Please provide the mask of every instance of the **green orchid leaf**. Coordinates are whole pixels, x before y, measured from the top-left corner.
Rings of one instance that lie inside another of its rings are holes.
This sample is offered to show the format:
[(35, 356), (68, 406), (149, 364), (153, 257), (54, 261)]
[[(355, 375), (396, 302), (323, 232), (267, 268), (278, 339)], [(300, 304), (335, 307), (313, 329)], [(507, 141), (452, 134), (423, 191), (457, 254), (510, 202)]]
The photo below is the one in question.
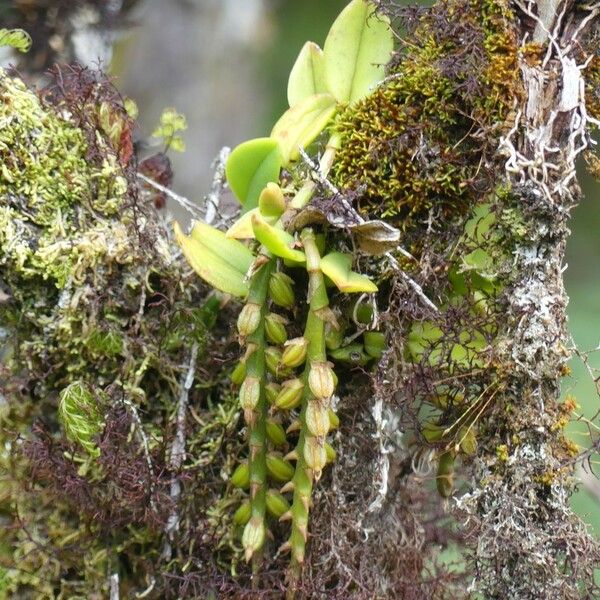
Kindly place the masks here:
[(290, 73), (288, 83), (287, 94), (289, 106), (293, 107), (312, 95), (328, 92), (325, 79), (324, 64), (324, 57), (323, 52), (317, 44), (309, 41), (304, 45), (299, 54)]
[(377, 286), (367, 277), (358, 273), (351, 271), (352, 262), (352, 258), (348, 255), (338, 252), (332, 252), (322, 258), (320, 262), (320, 269), (338, 288), (341, 292), (350, 293), (365, 292), (369, 293), (378, 291)]
[(305, 98), (302, 102), (287, 110), (275, 125), (270, 136), (279, 143), (283, 157), (284, 166), (299, 158), (299, 147), (305, 148), (321, 133), (335, 113), (337, 106), (335, 98), (328, 94), (316, 94)]
[[(250, 261), (243, 263), (248, 265), (245, 271), (239, 269), (241, 256), (240, 247), (244, 248), (249, 252), (240, 242), (223, 237), (219, 244), (206, 245), (205, 240), (197, 231), (194, 237), (185, 235), (175, 221), (174, 228), (176, 240), (189, 263), (199, 276), (214, 288), (237, 297), (245, 297), (248, 293), (248, 285), (246, 279), (246, 273), (252, 263), (253, 257), (250, 252)], [(233, 249), (237, 256), (233, 259), (229, 251)]]
[(393, 36), (388, 19), (380, 15), (374, 15), (374, 6), (365, 0), (353, 0), (345, 8), (332, 25), (324, 45), (325, 76), (328, 90), (339, 102), (352, 103), (368, 95), (373, 85), (384, 78), (386, 65), (390, 59), (393, 51)]
[(245, 274), (249, 269), (254, 260), (254, 254), (243, 244), (231, 239), (223, 232), (205, 223), (199, 221), (194, 223), (193, 227), (190, 234), (191, 238), (208, 247), (212, 252), (220, 255), (237, 270)]
[(273, 255), (298, 263), (304, 263), (306, 259), (303, 252), (294, 248), (296, 241), (292, 235), (282, 229), (272, 226), (258, 214), (252, 215), (252, 222), (255, 238), (269, 250)]
[(227, 238), (238, 239), (254, 239), (254, 232), (252, 226), (252, 215), (259, 213), (259, 208), (257, 207), (241, 215), (230, 227), (225, 234)]
[(257, 207), (260, 193), (269, 182), (277, 182), (282, 164), (282, 156), (277, 139), (271, 138), (252, 139), (237, 146), (230, 155), (226, 165), (226, 175), (229, 186), (244, 208), (244, 212)]
[(25, 31), (21, 29), (0, 29), (0, 47), (5, 46), (10, 46), (21, 52), (25, 53), (31, 48), (32, 40), (29, 34)]
[(275, 183), (269, 183), (262, 191), (259, 197), (258, 204), (261, 215), (268, 220), (270, 218), (279, 219), (286, 209), (286, 204), (284, 195), (279, 185)]

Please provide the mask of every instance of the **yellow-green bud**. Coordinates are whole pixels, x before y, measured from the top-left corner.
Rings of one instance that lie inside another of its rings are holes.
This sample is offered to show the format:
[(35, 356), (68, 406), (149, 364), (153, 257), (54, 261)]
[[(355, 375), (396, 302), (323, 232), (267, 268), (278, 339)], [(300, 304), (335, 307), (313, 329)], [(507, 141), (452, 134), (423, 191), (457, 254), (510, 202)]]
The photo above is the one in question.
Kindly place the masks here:
[(278, 376), (281, 370), (280, 365), (282, 356), (282, 352), (278, 348), (273, 346), (270, 346), (265, 349), (265, 362), (268, 370), (273, 376)]
[(440, 496), (447, 498), (452, 494), (454, 487), (453, 483), (454, 481), (454, 470), (455, 456), (453, 452), (447, 451), (442, 454), (439, 458), (438, 467), (436, 478), (436, 486)]
[(343, 341), (344, 337), (344, 330), (340, 327), (336, 329), (331, 322), (326, 322), (325, 327), (325, 343), (328, 350), (333, 350), (338, 349), (341, 345)]
[(335, 412), (332, 409), (328, 409), (328, 412), (330, 424), (330, 429), (337, 429), (339, 426), (340, 422), (339, 418)]
[(278, 345), (284, 344), (288, 340), (287, 332), (285, 328), (287, 321), (285, 318), (280, 315), (273, 313), (267, 315), (265, 322), (265, 333), (268, 340), (272, 343)]
[(297, 378), (284, 381), (281, 387), (281, 390), (275, 402), (276, 407), (282, 410), (291, 410), (297, 407), (301, 402), (304, 389), (304, 385), (300, 379)]
[(244, 529), (242, 537), (242, 543), (245, 554), (245, 558), (247, 562), (252, 558), (253, 554), (263, 546), (265, 540), (266, 532), (263, 519), (254, 517), (249, 520)]
[(305, 420), (308, 431), (313, 435), (319, 437), (323, 437), (327, 435), (330, 427), (330, 422), (328, 409), (324, 402), (317, 400), (310, 400), (306, 407)]
[(238, 332), (242, 337), (246, 337), (254, 333), (260, 324), (261, 316), (261, 305), (254, 303), (247, 303), (242, 309), (238, 317), (237, 324)]
[(324, 445), (327, 459), (327, 464), (329, 464), (335, 461), (337, 455), (335, 449), (328, 443), (326, 441)]
[(260, 397), (260, 382), (259, 378), (252, 376), (247, 376), (244, 380), (240, 388), (239, 394), (240, 404), (244, 410), (254, 410), (258, 404)]
[(266, 433), (268, 438), (274, 446), (282, 446), (286, 444), (287, 440), (285, 431), (281, 425), (275, 421), (269, 418), (266, 423)]
[(320, 399), (325, 398), (325, 399), (330, 398), (333, 394), (335, 385), (333, 369), (331, 367), (331, 363), (325, 362), (312, 362), (308, 377), (308, 383), (311, 391), (316, 398)]
[(233, 370), (231, 374), (231, 381), (236, 385), (241, 385), (246, 375), (246, 365), (244, 361), (240, 361)]
[(269, 283), (269, 291), (272, 301), (277, 305), (286, 308), (291, 308), (295, 302), (295, 296), (293, 288), (293, 279), (287, 275), (281, 272), (276, 272), (271, 277)]
[(267, 400), (270, 405), (274, 405), (281, 389), (280, 385), (274, 382), (269, 382), (265, 387), (265, 393)]
[(308, 346), (308, 341), (303, 337), (299, 337), (288, 341), (285, 345), (281, 360), (282, 364), (287, 367), (294, 368), (299, 366), (305, 362)]
[(291, 480), (294, 474), (294, 468), (291, 463), (285, 460), (279, 456), (274, 454), (267, 454), (266, 461), (267, 470), (270, 476), (277, 481), (284, 482)]
[(317, 479), (320, 477), (320, 474), (325, 466), (327, 461), (327, 455), (323, 441), (315, 437), (307, 436), (304, 441), (304, 448), (303, 453), (306, 464), (309, 468), (313, 470)]
[(250, 483), (250, 474), (249, 467), (248, 463), (241, 463), (234, 471), (230, 478), (232, 485), (241, 489), (245, 489), (249, 487)]
[(386, 348), (386, 342), (385, 335), (381, 332), (372, 331), (363, 333), (364, 344), (364, 348), (367, 354), (375, 359), (379, 360)]
[(286, 498), (282, 494), (275, 490), (268, 490), (266, 496), (266, 507), (270, 514), (276, 518), (280, 517), (290, 509), (290, 505)]
[(236, 525), (244, 525), (250, 520), (251, 514), (251, 506), (250, 502), (246, 500), (239, 507), (236, 511), (233, 516), (233, 520)]

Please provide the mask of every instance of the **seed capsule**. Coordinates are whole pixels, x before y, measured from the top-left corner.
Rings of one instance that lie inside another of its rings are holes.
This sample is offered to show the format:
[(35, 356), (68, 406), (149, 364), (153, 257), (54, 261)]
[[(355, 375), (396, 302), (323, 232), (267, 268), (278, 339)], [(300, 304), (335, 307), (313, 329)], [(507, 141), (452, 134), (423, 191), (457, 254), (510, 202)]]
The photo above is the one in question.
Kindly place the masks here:
[(241, 385), (246, 375), (246, 365), (244, 361), (240, 361), (233, 370), (230, 377), (232, 382), (236, 385)]
[(303, 396), (304, 386), (301, 380), (297, 378), (283, 382), (280, 392), (275, 402), (276, 407), (282, 410), (291, 410), (300, 405)]
[(305, 421), (308, 429), (311, 434), (318, 437), (323, 437), (327, 435), (330, 427), (330, 422), (328, 409), (325, 404), (317, 400), (312, 400), (307, 403), (305, 417)]
[(268, 371), (274, 376), (278, 376), (281, 370), (280, 363), (281, 365), (282, 352), (278, 348), (273, 346), (270, 346), (265, 349), (265, 361)]
[(292, 479), (294, 472), (294, 468), (289, 462), (274, 454), (268, 454), (266, 458), (267, 471), (272, 478), (280, 482), (286, 482)]
[(288, 511), (290, 510), (290, 505), (286, 498), (281, 494), (275, 490), (268, 490), (266, 497), (266, 503), (267, 509), (274, 517), (279, 518)]
[(233, 520), (236, 525), (244, 525), (250, 520), (251, 514), (251, 506), (249, 501), (244, 501), (239, 507), (236, 511), (233, 516)]
[(245, 489), (249, 487), (250, 483), (250, 474), (249, 467), (248, 463), (241, 463), (234, 471), (230, 478), (231, 483), (236, 487), (241, 489)]
[(254, 517), (249, 520), (244, 529), (242, 538), (242, 542), (245, 552), (245, 558), (247, 562), (252, 558), (253, 554), (261, 548), (264, 543), (266, 534), (264, 520)]
[(286, 342), (281, 359), (282, 364), (287, 367), (294, 368), (299, 366), (305, 362), (308, 346), (308, 341), (303, 336), (298, 338), (295, 338)]
[(267, 400), (270, 405), (274, 405), (277, 398), (281, 389), (280, 385), (274, 382), (269, 382), (265, 387), (265, 392)]
[(276, 305), (286, 308), (291, 308), (295, 302), (295, 296), (293, 288), (293, 279), (281, 272), (276, 272), (271, 277), (269, 283), (269, 293), (272, 300)]
[(330, 398), (333, 394), (335, 385), (333, 369), (331, 367), (331, 363), (325, 362), (312, 362), (308, 377), (308, 383), (311, 391), (317, 399)]
[(268, 438), (274, 446), (284, 446), (287, 442), (286, 434), (285, 431), (281, 425), (275, 421), (269, 418), (266, 423), (266, 433)]
[(241, 407), (245, 410), (254, 410), (258, 404), (260, 397), (260, 381), (257, 377), (247, 376), (244, 380), (241, 386), (239, 394), (240, 402)]
[(324, 445), (318, 438), (312, 437), (306, 437), (304, 445), (304, 452), (303, 452), (305, 461), (308, 467), (313, 470), (317, 479), (318, 479), (327, 461), (327, 457)]
[(284, 317), (271, 312), (265, 319), (265, 331), (267, 339), (272, 343), (278, 345), (282, 345), (288, 340), (287, 332), (285, 328), (287, 321)]
[(242, 309), (238, 317), (237, 326), (240, 336), (246, 337), (254, 333), (260, 324), (261, 316), (261, 305), (254, 303), (247, 303)]
[(385, 335), (381, 332), (372, 331), (363, 333), (364, 345), (364, 349), (368, 355), (378, 360), (380, 359), (386, 348), (386, 344)]

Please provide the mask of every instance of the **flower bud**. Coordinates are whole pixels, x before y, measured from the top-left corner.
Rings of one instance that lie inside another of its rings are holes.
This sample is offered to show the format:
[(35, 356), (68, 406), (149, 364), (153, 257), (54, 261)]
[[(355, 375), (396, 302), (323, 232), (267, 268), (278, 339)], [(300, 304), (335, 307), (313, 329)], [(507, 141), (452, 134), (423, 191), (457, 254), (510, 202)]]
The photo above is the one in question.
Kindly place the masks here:
[(330, 408), (328, 411), (330, 425), (330, 429), (337, 429), (339, 426), (340, 422), (339, 418), (335, 412)]
[(254, 333), (260, 324), (261, 316), (261, 306), (257, 303), (250, 303), (245, 304), (238, 317), (237, 326), (240, 336), (246, 337)]
[(272, 343), (278, 345), (284, 344), (288, 340), (287, 332), (285, 328), (287, 321), (283, 316), (273, 313), (269, 313), (265, 319), (265, 333), (268, 340)]
[(303, 337), (299, 337), (288, 341), (285, 345), (281, 360), (282, 364), (287, 367), (294, 368), (299, 366), (305, 362), (308, 346), (308, 341)]
[(286, 444), (287, 440), (285, 431), (281, 425), (272, 419), (268, 419), (266, 423), (266, 433), (268, 438), (274, 446), (282, 446)]
[(301, 402), (304, 390), (304, 386), (301, 380), (297, 378), (283, 382), (280, 392), (274, 404), (281, 410), (291, 410), (297, 407)]
[(248, 562), (256, 551), (260, 550), (265, 540), (266, 532), (263, 519), (254, 517), (249, 520), (244, 529), (242, 537), (242, 543), (245, 553), (245, 560)]
[(258, 404), (260, 397), (260, 381), (257, 377), (247, 376), (244, 380), (240, 388), (239, 394), (240, 404), (243, 409), (248, 410), (254, 410)]
[(331, 322), (326, 322), (325, 327), (325, 343), (328, 350), (333, 350), (338, 349), (341, 345), (344, 339), (344, 330), (340, 327), (336, 329)]
[(311, 434), (318, 437), (323, 437), (327, 435), (330, 427), (330, 422), (328, 409), (326, 405), (318, 400), (312, 400), (308, 402), (306, 409), (305, 418), (306, 426)]
[(265, 387), (265, 393), (267, 400), (270, 405), (274, 405), (281, 389), (280, 385), (274, 382), (269, 382)]
[(280, 365), (282, 356), (282, 352), (278, 348), (273, 346), (270, 346), (265, 349), (265, 361), (268, 371), (273, 375), (277, 377), (281, 370)]
[(291, 480), (294, 474), (294, 468), (291, 463), (287, 461), (275, 454), (267, 454), (266, 461), (267, 470), (270, 476), (277, 481), (284, 482)]
[(304, 450), (303, 452), (306, 465), (315, 472), (315, 476), (318, 478), (321, 472), (325, 466), (327, 461), (327, 456), (324, 444), (322, 441), (315, 437), (307, 436), (304, 442)]
[(272, 301), (277, 305), (286, 308), (291, 308), (295, 302), (295, 296), (293, 288), (293, 279), (281, 272), (276, 272), (271, 277), (269, 283), (269, 291)]
[(289, 510), (290, 510), (290, 505), (287, 499), (281, 494), (275, 490), (268, 490), (266, 497), (266, 507), (270, 514), (276, 518), (279, 518)]
[(244, 361), (240, 361), (233, 370), (230, 377), (232, 382), (236, 385), (241, 385), (246, 375), (246, 365)]
[(238, 466), (233, 473), (230, 478), (231, 483), (236, 487), (241, 489), (245, 489), (249, 487), (250, 481), (250, 474), (249, 467), (248, 463), (244, 462), (239, 465)]
[(386, 342), (385, 335), (381, 332), (371, 331), (363, 333), (364, 347), (367, 354), (375, 359), (379, 360), (386, 348)]
[(237, 525), (244, 525), (250, 520), (251, 514), (251, 507), (250, 502), (246, 500), (240, 506), (236, 511), (233, 516), (233, 522)]
[(327, 464), (331, 463), (331, 462), (335, 461), (337, 454), (336, 456), (336, 452), (334, 449), (329, 443), (325, 442), (324, 446), (325, 448), (327, 460)]
[(312, 362), (308, 377), (308, 383), (311, 391), (315, 397), (319, 399), (324, 398), (330, 398), (333, 394), (335, 385), (333, 369), (331, 368), (331, 364), (327, 362)]

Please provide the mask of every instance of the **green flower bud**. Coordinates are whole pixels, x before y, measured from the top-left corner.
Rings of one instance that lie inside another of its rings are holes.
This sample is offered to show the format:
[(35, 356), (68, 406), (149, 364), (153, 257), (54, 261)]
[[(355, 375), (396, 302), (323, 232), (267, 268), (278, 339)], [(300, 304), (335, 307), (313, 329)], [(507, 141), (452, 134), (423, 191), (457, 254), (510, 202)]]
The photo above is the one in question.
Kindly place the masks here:
[(328, 409), (325, 404), (317, 400), (310, 400), (307, 405), (305, 415), (305, 421), (309, 432), (313, 435), (319, 437), (323, 437), (327, 435), (330, 427), (330, 422)]
[(92, 390), (82, 382), (74, 382), (61, 391), (58, 409), (58, 414), (68, 439), (82, 446), (91, 456), (96, 457), (100, 456), (100, 451), (95, 442), (95, 438), (101, 431), (103, 427), (103, 418)]
[(328, 409), (328, 413), (330, 425), (330, 429), (337, 429), (339, 426), (340, 422), (339, 418), (335, 412), (331, 409)]
[(285, 431), (281, 425), (275, 421), (269, 418), (266, 423), (266, 433), (268, 438), (274, 446), (282, 446), (286, 444), (287, 440)]
[(272, 343), (278, 345), (284, 344), (288, 340), (287, 332), (285, 328), (287, 321), (285, 318), (280, 315), (273, 313), (267, 315), (265, 322), (265, 331), (267, 339)]
[(246, 375), (246, 365), (244, 361), (240, 361), (233, 370), (230, 377), (232, 382), (236, 385), (241, 385)]
[(313, 470), (317, 479), (319, 478), (321, 473), (327, 462), (327, 455), (324, 444), (322, 441), (315, 437), (306, 436), (304, 443), (304, 448), (303, 453), (306, 464), (309, 468)]
[(337, 455), (335, 449), (328, 443), (326, 441), (324, 445), (327, 459), (327, 464), (331, 463), (335, 461)]
[(331, 363), (325, 362), (312, 362), (308, 377), (308, 383), (311, 391), (316, 398), (321, 399), (329, 399), (333, 394), (335, 385), (333, 369), (331, 367)]
[(294, 472), (294, 468), (291, 463), (287, 461), (275, 454), (268, 454), (266, 458), (266, 464), (269, 475), (275, 480), (281, 482), (286, 482), (292, 479)]
[(254, 410), (258, 404), (260, 397), (260, 381), (257, 377), (249, 376), (244, 379), (244, 380), (240, 388), (239, 394), (240, 404), (244, 410)]
[(269, 283), (269, 291), (272, 301), (277, 305), (286, 308), (291, 308), (295, 302), (295, 296), (293, 288), (293, 279), (287, 275), (281, 272), (276, 272), (271, 277)]
[(273, 346), (270, 346), (265, 349), (265, 362), (268, 370), (272, 375), (277, 377), (281, 371), (281, 364), (282, 352), (278, 348)]
[(342, 327), (336, 329), (330, 322), (326, 322), (325, 327), (325, 343), (328, 350), (334, 350), (338, 349), (341, 345), (343, 341), (344, 337), (344, 331)]
[(269, 382), (265, 387), (265, 392), (267, 400), (270, 405), (275, 405), (276, 400), (279, 394), (281, 389), (280, 385), (274, 382)]
[(453, 452), (447, 451), (442, 454), (439, 458), (438, 467), (436, 478), (436, 485), (438, 492), (442, 497), (447, 498), (452, 494), (454, 487), (453, 483), (454, 481), (454, 470), (455, 456)]
[(239, 464), (233, 473), (230, 478), (231, 483), (236, 487), (241, 489), (245, 489), (249, 487), (250, 483), (250, 475), (249, 466), (247, 462)]
[(238, 317), (237, 324), (238, 332), (242, 337), (246, 337), (254, 333), (260, 324), (261, 316), (261, 305), (254, 303), (247, 303), (242, 309)]
[(248, 562), (256, 551), (260, 550), (263, 545), (265, 540), (266, 532), (264, 521), (258, 517), (254, 517), (249, 520), (244, 529), (242, 537), (242, 543), (245, 553), (245, 560)]
[(276, 407), (282, 410), (291, 410), (297, 407), (301, 402), (304, 389), (304, 385), (300, 379), (296, 378), (283, 382), (280, 392), (275, 402)]
[(237, 525), (244, 525), (250, 520), (251, 514), (251, 507), (250, 502), (246, 500), (239, 507), (236, 511), (233, 516), (233, 522)]
[(276, 518), (279, 518), (289, 510), (290, 510), (290, 505), (286, 498), (282, 494), (275, 490), (268, 490), (266, 497), (266, 507), (270, 514)]
[(364, 347), (367, 354), (375, 359), (379, 360), (386, 348), (385, 334), (381, 332), (372, 331), (363, 333)]
[(305, 362), (308, 346), (308, 341), (303, 337), (299, 337), (288, 341), (285, 345), (281, 360), (282, 364), (287, 367), (294, 368), (299, 366)]

